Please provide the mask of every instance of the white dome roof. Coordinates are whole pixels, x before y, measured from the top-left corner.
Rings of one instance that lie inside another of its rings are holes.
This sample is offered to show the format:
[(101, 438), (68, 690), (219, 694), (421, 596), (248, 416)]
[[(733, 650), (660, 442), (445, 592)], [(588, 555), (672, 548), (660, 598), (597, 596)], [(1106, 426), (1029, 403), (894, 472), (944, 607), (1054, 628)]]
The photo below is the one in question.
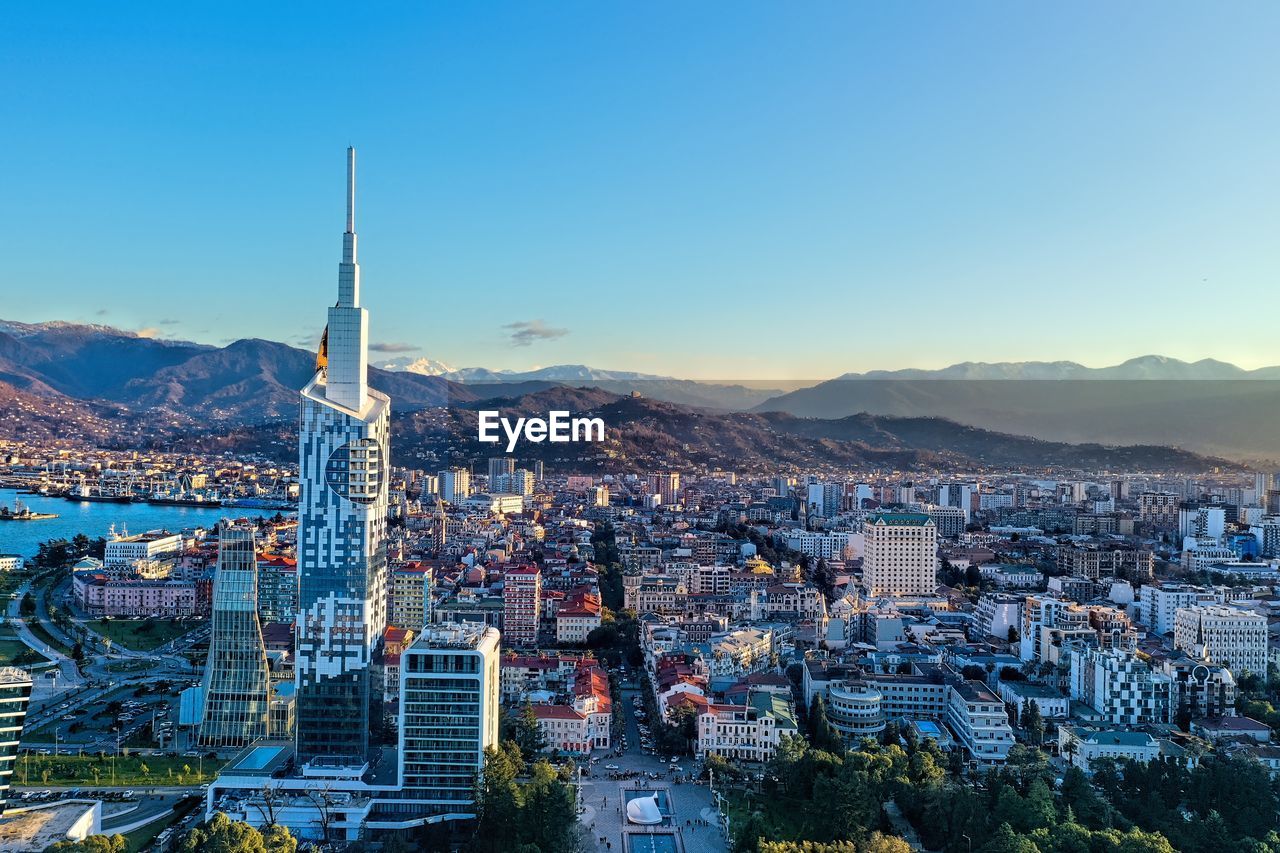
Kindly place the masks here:
[(628, 802), (626, 809), (628, 822), (633, 824), (646, 825), (657, 825), (662, 823), (663, 818), (657, 802), (657, 793), (652, 796), (636, 798)]

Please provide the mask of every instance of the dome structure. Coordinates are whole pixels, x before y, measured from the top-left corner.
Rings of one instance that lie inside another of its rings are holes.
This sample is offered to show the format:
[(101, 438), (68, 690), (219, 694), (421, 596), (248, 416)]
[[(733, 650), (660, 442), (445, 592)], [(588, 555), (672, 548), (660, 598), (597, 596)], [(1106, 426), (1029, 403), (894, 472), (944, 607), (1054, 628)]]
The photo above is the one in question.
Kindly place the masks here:
[(648, 826), (662, 824), (663, 817), (657, 801), (657, 793), (647, 797), (639, 797), (628, 802), (626, 809), (628, 823)]

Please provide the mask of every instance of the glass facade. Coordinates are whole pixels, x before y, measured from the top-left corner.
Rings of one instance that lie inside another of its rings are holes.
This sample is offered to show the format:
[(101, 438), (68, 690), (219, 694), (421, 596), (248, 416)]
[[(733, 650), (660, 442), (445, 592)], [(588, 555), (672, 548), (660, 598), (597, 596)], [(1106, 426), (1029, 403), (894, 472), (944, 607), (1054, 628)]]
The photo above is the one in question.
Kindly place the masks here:
[(198, 735), (202, 744), (215, 747), (241, 747), (269, 734), (270, 684), (268, 664), (257, 609), (257, 569), (255, 535), (252, 526), (223, 526), (220, 534), (217, 572), (214, 580), (209, 651), (204, 680), (204, 709)]
[(12, 667), (0, 667), (0, 814), (4, 811), (9, 797), (11, 781), (32, 687), (31, 677), (26, 671)]

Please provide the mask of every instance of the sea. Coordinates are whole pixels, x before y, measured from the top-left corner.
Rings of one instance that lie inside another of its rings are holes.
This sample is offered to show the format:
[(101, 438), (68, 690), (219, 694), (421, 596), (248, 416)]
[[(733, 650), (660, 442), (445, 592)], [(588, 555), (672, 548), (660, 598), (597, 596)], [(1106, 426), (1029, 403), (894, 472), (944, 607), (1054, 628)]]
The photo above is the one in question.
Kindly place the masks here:
[(198, 527), (211, 528), (224, 518), (255, 518), (276, 516), (276, 510), (259, 510), (235, 507), (203, 507), (161, 506), (144, 503), (84, 503), (20, 493), (11, 489), (0, 489), (0, 505), (13, 508), (15, 500), (20, 500), (34, 512), (59, 514), (57, 519), (29, 521), (0, 521), (0, 554), (16, 554), (26, 557), (34, 557), (41, 542), (59, 538), (70, 540), (80, 532), (91, 538), (106, 537), (114, 524), (116, 533), (137, 534), (159, 529), (175, 532)]

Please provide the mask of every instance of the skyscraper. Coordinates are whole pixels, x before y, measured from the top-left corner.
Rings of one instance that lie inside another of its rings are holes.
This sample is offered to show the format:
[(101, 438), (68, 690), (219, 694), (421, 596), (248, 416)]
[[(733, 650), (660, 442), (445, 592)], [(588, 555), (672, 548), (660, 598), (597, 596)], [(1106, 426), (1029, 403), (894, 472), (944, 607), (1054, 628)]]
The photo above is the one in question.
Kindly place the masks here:
[(347, 220), (339, 269), (337, 305), (328, 309), (328, 324), (317, 359), (316, 374), (302, 391), (299, 448), (300, 491), (298, 547), (299, 584), (296, 667), (297, 697), (297, 760), (323, 758), (329, 763), (363, 764), (368, 751), (371, 690), (369, 668), (378, 650), (386, 620), (386, 529), (389, 465), (388, 451), (390, 399), (367, 386), (368, 317), (361, 305), (355, 224), (355, 150), (348, 149)]
[(240, 747), (269, 734), (270, 682), (268, 663), (257, 610), (257, 569), (255, 531), (251, 525), (224, 525), (219, 536), (218, 564), (213, 587), (210, 642), (204, 681), (204, 709), (199, 729), (200, 743), (214, 747)]
[(24, 670), (13, 667), (0, 667), (0, 814), (6, 805), (33, 682), (30, 675)]

